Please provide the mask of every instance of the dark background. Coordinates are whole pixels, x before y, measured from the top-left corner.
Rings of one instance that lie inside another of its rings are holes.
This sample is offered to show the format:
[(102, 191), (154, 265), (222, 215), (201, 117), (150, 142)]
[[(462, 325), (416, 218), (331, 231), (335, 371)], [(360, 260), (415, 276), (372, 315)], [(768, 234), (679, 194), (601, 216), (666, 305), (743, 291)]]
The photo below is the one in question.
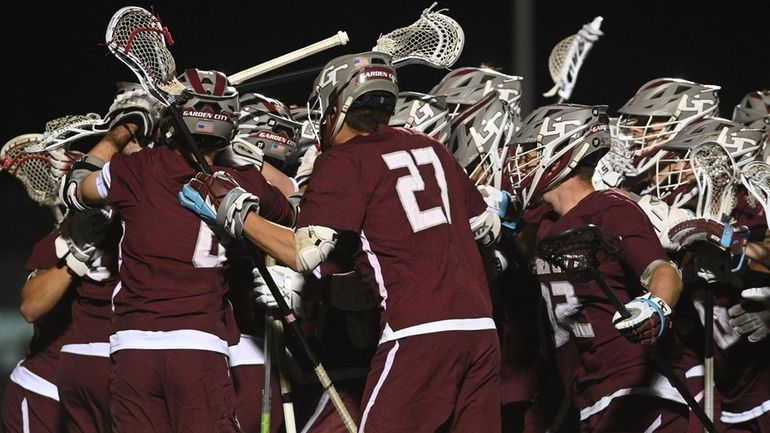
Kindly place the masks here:
[[(603, 36), (595, 45), (583, 67), (571, 101), (590, 104), (608, 104), (613, 113), (647, 80), (668, 75), (721, 86), (721, 113), (728, 118), (744, 93), (770, 86), (770, 32), (767, 25), (770, 14), (770, 2), (754, 1), (687, 2), (683, 1), (531, 1), (535, 10), (530, 19), (513, 1), (440, 1), (440, 5), (465, 28), (465, 49), (456, 67), (486, 63), (501, 67), (504, 73), (524, 75), (530, 107), (549, 102), (540, 95), (553, 85), (546, 67), (549, 51), (559, 40), (573, 33), (596, 16), (604, 16)], [(134, 79), (132, 74), (102, 47), (106, 25), (114, 12), (126, 4), (111, 2), (46, 2), (30, 0), (5, 4), (0, 12), (1, 93), (3, 102), (0, 144), (22, 133), (43, 132), (45, 121), (67, 114), (79, 114), (93, 111), (104, 114), (112, 100), (115, 81)], [(334, 56), (371, 49), (380, 33), (412, 23), (429, 3), (425, 1), (220, 1), (194, 1), (136, 2), (132, 4), (155, 8), (177, 41), (172, 48), (179, 69), (196, 67), (233, 73), (334, 34), (338, 29), (347, 31), (351, 40), (347, 47), (338, 47), (277, 71), (282, 72), (321, 64)], [(0, 308), (4, 308), (0, 344), (10, 344), (17, 335), (19, 291), (26, 275), (22, 268), (34, 242), (52, 228), (50, 213), (27, 199), (21, 186), (6, 173), (0, 173)], [(399, 70), (402, 90), (428, 91), (447, 72), (412, 65)], [(262, 92), (290, 103), (304, 103), (313, 79), (307, 79), (266, 89)], [(513, 60), (518, 48), (529, 45), (534, 53), (534, 65), (516, 65)], [(513, 24), (516, 17), (532, 25), (532, 38), (517, 40)]]

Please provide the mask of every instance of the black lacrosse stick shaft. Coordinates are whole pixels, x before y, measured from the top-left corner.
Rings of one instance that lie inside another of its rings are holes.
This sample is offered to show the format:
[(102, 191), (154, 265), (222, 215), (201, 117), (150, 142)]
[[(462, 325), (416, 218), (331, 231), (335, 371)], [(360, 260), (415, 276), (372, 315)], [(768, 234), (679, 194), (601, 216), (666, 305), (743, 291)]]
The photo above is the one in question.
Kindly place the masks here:
[[(566, 274), (581, 277), (588, 275), (596, 282), (606, 297), (617, 310), (623, 318), (631, 317), (630, 312), (608, 285), (604, 277), (599, 271), (597, 253), (601, 252), (609, 258), (615, 258), (617, 251), (604, 241), (599, 228), (593, 224), (582, 228), (574, 229), (543, 239), (538, 247), (538, 255), (550, 263), (560, 267)], [(668, 361), (664, 356), (656, 341), (650, 348), (649, 352), (652, 359), (669, 382), (679, 393), (698, 418), (705, 429), (712, 433), (719, 433), (711, 419), (707, 416), (702, 406), (699, 405), (680, 378), (676, 374)], [(581, 269), (571, 266), (568, 260), (575, 260), (575, 252), (569, 250), (575, 246), (582, 247), (579, 252), (583, 255), (580, 263)]]

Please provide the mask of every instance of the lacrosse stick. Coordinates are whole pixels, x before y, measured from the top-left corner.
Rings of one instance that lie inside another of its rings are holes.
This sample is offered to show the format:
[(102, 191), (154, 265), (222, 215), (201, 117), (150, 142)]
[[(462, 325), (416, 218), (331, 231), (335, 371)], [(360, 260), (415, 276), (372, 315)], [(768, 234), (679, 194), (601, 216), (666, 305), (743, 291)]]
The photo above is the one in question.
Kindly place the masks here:
[(753, 161), (744, 166), (740, 173), (740, 178), (742, 183), (748, 191), (762, 206), (765, 211), (768, 224), (770, 227), (770, 165), (762, 161)]
[(347, 33), (343, 31), (338, 31), (335, 35), (268, 61), (239, 72), (230, 75), (229, 79), (232, 84), (236, 85), (273, 70), (326, 50), (337, 46), (346, 45), (349, 40)]
[[(169, 32), (154, 15), (144, 9), (136, 7), (125, 7), (115, 13), (110, 21), (106, 34), (107, 45), (110, 51), (134, 71), (143, 87), (154, 97), (167, 107), (188, 143), (202, 172), (211, 174), (211, 169), (182, 119), (175, 105), (177, 98), (182, 96), (186, 87), (175, 78), (175, 61), (166, 46), (166, 40), (171, 40)], [(296, 317), (277, 287), (260, 253), (250, 244), (245, 244), (255, 266), (263, 277), (280, 310), (285, 321), (289, 325), (314, 366), (314, 370), (323, 388), (328, 394), (347, 429), (352, 433), (357, 431), (355, 424), (338, 394), (325, 369), (318, 359), (301, 331)]]
[(65, 147), (82, 138), (92, 136), (101, 136), (106, 134), (109, 123), (109, 119), (104, 119), (99, 115), (95, 113), (90, 113), (83, 115), (68, 115), (50, 121), (46, 123), (45, 130), (42, 141), (42, 150), (48, 151)]
[(278, 369), (284, 417), (284, 425), (286, 433), (297, 433), (293, 402), (291, 391), (291, 384), (287, 376), (288, 366), (286, 362), (286, 349), (283, 336), (283, 323), (279, 320), (273, 320), (273, 338)]
[(30, 199), (43, 206), (47, 206), (51, 211), (58, 225), (63, 219), (63, 214), (61, 210), (58, 192), (60, 181), (52, 172), (52, 162), (49, 153), (40, 151), (43, 140), (43, 134), (25, 134), (16, 137), (7, 142), (0, 150), (0, 171), (7, 171), (22, 183)]
[(266, 314), (264, 324), (264, 340), (263, 344), (264, 350), (264, 381), (262, 399), (261, 426), (260, 433), (270, 433), (271, 413), (272, 357), (274, 350), (272, 341), (273, 317)]
[[(630, 318), (631, 314), (626, 307), (618, 298), (599, 271), (600, 263), (611, 261), (617, 259), (618, 249), (604, 238), (601, 231), (595, 224), (579, 228), (570, 230), (546, 238), (540, 241), (537, 247), (537, 256), (554, 266), (558, 267), (567, 275), (580, 281), (594, 280), (610, 302), (614, 306), (624, 319)], [(718, 431), (701, 406), (697, 402), (666, 360), (656, 343), (649, 348), (651, 357), (667, 380), (679, 393), (704, 426), (708, 432), (714, 433)]]
[(591, 23), (583, 25), (577, 34), (569, 36), (558, 43), (551, 51), (548, 64), (551, 77), (555, 84), (549, 91), (542, 95), (546, 97), (552, 97), (559, 93), (559, 103), (569, 100), (580, 69), (592, 46), (603, 33), (600, 29), (603, 19), (599, 15)]
[[(731, 156), (722, 146), (715, 142), (709, 142), (700, 145), (694, 149), (691, 155), (691, 162), (699, 191), (696, 215), (729, 224), (729, 216), (732, 212), (736, 202), (736, 175), (735, 164)], [(714, 340), (714, 291), (711, 283), (706, 285), (704, 305), (704, 327), (705, 331), (704, 352), (704, 403), (706, 414), (713, 420), (714, 404), (714, 356), (713, 352)], [(740, 268), (745, 254), (741, 258), (737, 267), (733, 269), (733, 273)]]
[[(455, 20), (444, 14), (444, 10), (432, 12), (435, 3), (430, 7), (424, 10), (418, 20), (409, 26), (398, 28), (378, 38), (376, 46), (371, 50), (391, 55), (394, 67), (398, 68), (405, 65), (419, 64), (436, 68), (447, 69), (457, 61), (463, 49), (465, 38), (462, 28)], [(256, 90), (267, 86), (309, 77), (315, 76), (322, 70), (323, 66), (318, 66), (295, 72), (283, 74), (252, 82), (244, 86), (238, 87), (239, 91), (246, 92)]]

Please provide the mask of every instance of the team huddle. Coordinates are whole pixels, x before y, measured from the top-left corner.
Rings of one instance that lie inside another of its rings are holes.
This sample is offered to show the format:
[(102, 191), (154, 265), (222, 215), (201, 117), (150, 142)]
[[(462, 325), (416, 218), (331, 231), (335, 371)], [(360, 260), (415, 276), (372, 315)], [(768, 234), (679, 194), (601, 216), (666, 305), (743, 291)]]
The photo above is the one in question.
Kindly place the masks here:
[[(22, 182), (33, 200), (52, 209), (57, 222), (52, 232), (36, 244), (28, 261), (20, 313), (36, 327), (27, 355), (12, 371), (3, 400), (2, 421), (6, 432), (557, 432), (770, 432), (770, 243), (766, 242), (770, 201), (769, 92), (749, 92), (729, 119), (718, 117), (719, 86), (661, 77), (644, 84), (611, 118), (611, 107), (560, 102), (520, 113), (521, 78), (481, 66), (452, 70), (426, 94), (400, 89), (392, 55), (372, 50), (333, 58), (316, 76), (308, 104), (291, 105), (261, 93), (239, 93), (223, 72), (191, 68), (174, 78), (185, 88), (172, 103), (161, 102), (146, 84), (122, 83), (106, 115), (67, 116), (47, 123), (44, 133), (19, 135), (1, 148), (2, 167)], [(282, 335), (285, 324), (300, 333)], [(315, 362), (315, 350), (328, 369)]]

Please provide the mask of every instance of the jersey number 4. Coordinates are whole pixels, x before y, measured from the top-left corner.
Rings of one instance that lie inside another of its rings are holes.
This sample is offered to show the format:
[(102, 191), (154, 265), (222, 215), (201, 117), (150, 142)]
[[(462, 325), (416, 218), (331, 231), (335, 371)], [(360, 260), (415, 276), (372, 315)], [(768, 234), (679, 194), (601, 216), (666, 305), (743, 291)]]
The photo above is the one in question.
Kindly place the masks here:
[[(437, 225), (451, 223), (451, 218), (447, 186), (443, 168), (433, 148), (425, 147), (408, 151), (399, 151), (381, 155), (390, 170), (394, 170), (406, 167), (410, 174), (398, 178), (396, 188), (401, 203), (412, 229), (415, 233)], [(436, 182), (441, 192), (443, 206), (438, 206), (425, 210), (420, 209), (415, 196), (415, 192), (425, 190), (425, 183), (417, 166), (432, 165)]]

